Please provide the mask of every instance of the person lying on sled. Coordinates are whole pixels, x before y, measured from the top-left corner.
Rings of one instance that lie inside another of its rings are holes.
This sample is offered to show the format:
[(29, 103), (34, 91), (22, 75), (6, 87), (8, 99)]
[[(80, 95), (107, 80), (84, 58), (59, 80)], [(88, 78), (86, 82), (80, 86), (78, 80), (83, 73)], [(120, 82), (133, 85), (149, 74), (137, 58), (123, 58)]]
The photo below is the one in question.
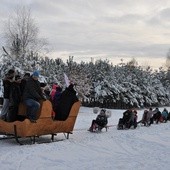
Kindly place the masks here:
[(102, 129), (103, 128), (107, 125), (108, 121), (107, 115), (106, 114), (106, 110), (102, 109), (99, 114), (96, 118), (95, 120), (92, 120), (91, 127), (90, 126), (89, 131), (93, 132), (97, 131), (95, 130), (101, 131)]

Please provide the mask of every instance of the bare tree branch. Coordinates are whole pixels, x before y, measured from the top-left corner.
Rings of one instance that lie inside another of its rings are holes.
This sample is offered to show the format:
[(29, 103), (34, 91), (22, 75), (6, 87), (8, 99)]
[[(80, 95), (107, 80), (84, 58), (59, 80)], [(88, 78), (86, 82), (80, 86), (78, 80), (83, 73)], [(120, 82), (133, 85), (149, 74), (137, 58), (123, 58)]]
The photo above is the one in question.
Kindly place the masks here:
[[(6, 25), (5, 26), (4, 32), (6, 41), (6, 48), (10, 50), (11, 55), (17, 55), (13, 52), (15, 51), (16, 53), (16, 49), (14, 48), (20, 49), (20, 56), (21, 56), (26, 53), (31, 51), (35, 53), (40, 52), (47, 44), (47, 42), (44, 38), (43, 41), (39, 37), (39, 29), (31, 15), (31, 9), (27, 7), (23, 6), (18, 6), (15, 10), (14, 12), (9, 18)], [(18, 38), (20, 42), (20, 47), (13, 46), (13, 42), (17, 41)]]

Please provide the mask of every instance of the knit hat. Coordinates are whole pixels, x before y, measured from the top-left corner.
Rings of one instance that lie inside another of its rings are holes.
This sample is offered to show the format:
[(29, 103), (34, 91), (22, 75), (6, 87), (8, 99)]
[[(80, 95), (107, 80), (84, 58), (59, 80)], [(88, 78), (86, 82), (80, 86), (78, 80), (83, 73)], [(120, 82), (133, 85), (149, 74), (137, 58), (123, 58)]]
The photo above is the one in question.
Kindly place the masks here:
[(39, 77), (39, 72), (38, 71), (34, 71), (32, 76), (35, 77)]

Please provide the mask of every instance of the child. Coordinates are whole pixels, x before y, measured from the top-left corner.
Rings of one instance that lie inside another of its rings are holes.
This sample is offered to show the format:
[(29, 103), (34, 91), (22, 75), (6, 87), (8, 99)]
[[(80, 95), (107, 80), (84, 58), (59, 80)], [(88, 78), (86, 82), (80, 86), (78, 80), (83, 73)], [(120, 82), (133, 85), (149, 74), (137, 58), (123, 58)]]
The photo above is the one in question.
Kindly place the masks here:
[(103, 128), (107, 125), (108, 122), (106, 114), (106, 110), (102, 109), (99, 114), (95, 120), (92, 120), (92, 123), (90, 128), (89, 129), (90, 132), (92, 132), (96, 131), (97, 128), (100, 132), (102, 129)]

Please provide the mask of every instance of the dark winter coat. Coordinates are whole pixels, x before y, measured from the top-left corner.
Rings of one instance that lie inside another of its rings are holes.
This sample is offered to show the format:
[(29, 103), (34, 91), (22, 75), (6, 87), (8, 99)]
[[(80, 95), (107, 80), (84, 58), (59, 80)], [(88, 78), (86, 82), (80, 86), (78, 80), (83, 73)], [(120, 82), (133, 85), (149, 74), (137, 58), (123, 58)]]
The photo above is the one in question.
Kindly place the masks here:
[(10, 104), (8, 105), (13, 106), (19, 105), (19, 104), (21, 100), (21, 92), (20, 83), (14, 82), (12, 84), (11, 82), (10, 89), (10, 99), (9, 97), (10, 101)]
[(3, 81), (4, 93), (4, 97), (5, 99), (9, 99), (10, 95), (10, 87), (11, 83), (10, 80), (5, 78)]
[(95, 123), (98, 123), (96, 124), (102, 127), (105, 127), (106, 126), (108, 122), (107, 117), (105, 114), (99, 114), (96, 119)]
[(21, 82), (21, 86), (20, 84), (21, 90), (21, 91), (22, 96), (26, 85), (26, 81), (28, 81), (26, 79), (22, 79)]
[(53, 119), (58, 120), (59, 120), (63, 121), (67, 119), (69, 115), (71, 108), (74, 103), (78, 101), (78, 99), (76, 95), (76, 91), (74, 90), (73, 86), (70, 86), (64, 90), (61, 95), (59, 104), (58, 105), (54, 110), (56, 114), (55, 113), (55, 118)]
[(167, 119), (168, 115), (168, 112), (165, 108), (162, 113), (163, 118), (166, 119)]
[(123, 124), (131, 123), (130, 122), (132, 111), (130, 110), (126, 110), (123, 114)]
[(57, 110), (57, 108), (61, 100), (62, 90), (61, 88), (57, 88), (55, 93), (53, 97), (52, 103), (53, 107), (53, 110)]
[(11, 121), (16, 121), (17, 119), (18, 110), (19, 104), (21, 100), (21, 94), (20, 83), (14, 82), (12, 84), (11, 82), (10, 91), (9, 106), (9, 112), (7, 117), (8, 121), (13, 122)]
[(40, 86), (40, 82), (38, 80), (34, 80), (31, 76), (26, 82), (26, 83), (23, 94), (23, 100), (32, 99), (38, 101), (44, 99), (44, 97)]
[(153, 120), (157, 121), (156, 122), (157, 124), (160, 120), (161, 116), (162, 116), (160, 111), (158, 109), (157, 111), (153, 116)]

